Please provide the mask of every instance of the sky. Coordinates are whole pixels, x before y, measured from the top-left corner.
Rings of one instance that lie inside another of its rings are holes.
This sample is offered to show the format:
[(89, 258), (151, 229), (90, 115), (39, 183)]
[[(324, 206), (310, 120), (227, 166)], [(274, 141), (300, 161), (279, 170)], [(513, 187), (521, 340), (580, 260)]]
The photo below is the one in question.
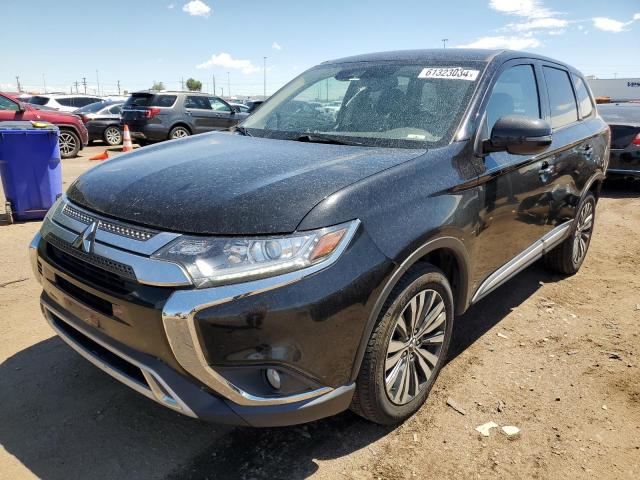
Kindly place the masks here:
[(96, 92), (98, 80), (101, 94), (116, 94), (118, 80), (123, 92), (150, 88), (154, 81), (162, 81), (167, 89), (180, 89), (182, 80), (192, 77), (203, 82), (203, 90), (211, 92), (214, 75), (218, 94), (237, 95), (262, 94), (266, 63), (267, 94), (272, 93), (304, 70), (326, 60), (362, 53), (417, 48), (441, 48), (446, 38), (446, 47), (509, 48), (539, 53), (572, 64), (584, 73), (606, 78), (640, 77), (640, 2), (636, 0), (456, 0), (452, 1), (404, 0), (394, 2), (378, 0), (128, 0), (3, 0), (0, 34), (0, 90), (13, 91), (17, 90), (16, 75), (25, 91), (61, 91), (69, 92), (74, 82), (86, 79), (88, 92)]

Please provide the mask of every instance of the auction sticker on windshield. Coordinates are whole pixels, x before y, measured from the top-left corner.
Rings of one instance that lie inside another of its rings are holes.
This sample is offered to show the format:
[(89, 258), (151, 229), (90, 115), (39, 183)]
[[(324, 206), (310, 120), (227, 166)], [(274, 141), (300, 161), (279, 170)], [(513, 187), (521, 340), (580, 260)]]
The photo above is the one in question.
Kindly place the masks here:
[(471, 81), (475, 81), (479, 74), (479, 70), (465, 69), (461, 67), (429, 67), (423, 69), (418, 76), (418, 78), (454, 79), (458, 79)]

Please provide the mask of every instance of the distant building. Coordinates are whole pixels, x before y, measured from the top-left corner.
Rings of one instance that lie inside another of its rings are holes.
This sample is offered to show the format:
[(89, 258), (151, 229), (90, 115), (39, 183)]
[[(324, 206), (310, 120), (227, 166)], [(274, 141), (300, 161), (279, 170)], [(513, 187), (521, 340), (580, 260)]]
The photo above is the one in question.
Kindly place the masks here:
[(607, 79), (590, 78), (593, 76), (586, 76), (587, 80), (595, 97), (609, 97), (613, 102), (618, 101), (640, 100), (640, 78), (629, 78)]

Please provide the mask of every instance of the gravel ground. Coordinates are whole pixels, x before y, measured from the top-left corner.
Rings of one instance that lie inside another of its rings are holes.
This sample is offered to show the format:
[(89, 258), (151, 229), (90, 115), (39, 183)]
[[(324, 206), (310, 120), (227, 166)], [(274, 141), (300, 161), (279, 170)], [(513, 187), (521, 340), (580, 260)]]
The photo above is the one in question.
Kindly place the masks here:
[[(40, 223), (35, 222), (0, 226), (0, 403), (0, 478), (17, 479), (38, 477), (48, 479), (176, 478), (317, 479), (506, 478), (585, 478), (640, 479), (640, 218), (640, 189), (628, 184), (613, 184), (606, 187), (598, 207), (595, 233), (587, 259), (578, 275), (568, 278), (551, 275), (536, 264), (457, 319), (451, 356), (425, 406), (411, 420), (393, 429), (369, 424), (350, 412), (304, 426), (273, 429), (233, 428), (207, 424), (178, 415), (131, 391), (85, 361), (55, 337), (41, 316), (38, 304), (39, 287), (31, 276), (26, 247)], [(65, 185), (93, 164), (86, 159), (105, 147), (89, 147), (76, 159), (64, 161)], [(521, 429), (514, 439), (495, 428), (484, 438), (474, 428), (491, 421)], [(446, 404), (450, 399), (464, 414)]]

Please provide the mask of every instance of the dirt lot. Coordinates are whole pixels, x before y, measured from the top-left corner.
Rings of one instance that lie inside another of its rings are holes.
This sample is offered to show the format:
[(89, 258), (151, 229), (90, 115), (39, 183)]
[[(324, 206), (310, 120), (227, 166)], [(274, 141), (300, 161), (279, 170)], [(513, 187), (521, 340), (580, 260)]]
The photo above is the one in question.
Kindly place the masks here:
[[(589, 255), (580, 273), (571, 278), (552, 277), (536, 264), (456, 320), (453, 351), (426, 405), (416, 416), (397, 428), (383, 428), (367, 423), (349, 412), (302, 427), (257, 430), (209, 425), (176, 414), (131, 391), (85, 361), (55, 337), (43, 319), (38, 306), (39, 285), (32, 279), (25, 246), (39, 227), (38, 222), (0, 226), (0, 425), (0, 478), (91, 479), (136, 478), (320, 478), (405, 479), (418, 478), (579, 478), (640, 479), (640, 190), (627, 184), (608, 185), (599, 203), (596, 230)], [(91, 165), (87, 157), (105, 148), (91, 147), (80, 158), (64, 162), (64, 178), (67, 183)], [(474, 428), (489, 421), (521, 428), (519, 437), (512, 440), (494, 428), (489, 437), (481, 437)], [(466, 411), (464, 416), (445, 404), (450, 397)]]

